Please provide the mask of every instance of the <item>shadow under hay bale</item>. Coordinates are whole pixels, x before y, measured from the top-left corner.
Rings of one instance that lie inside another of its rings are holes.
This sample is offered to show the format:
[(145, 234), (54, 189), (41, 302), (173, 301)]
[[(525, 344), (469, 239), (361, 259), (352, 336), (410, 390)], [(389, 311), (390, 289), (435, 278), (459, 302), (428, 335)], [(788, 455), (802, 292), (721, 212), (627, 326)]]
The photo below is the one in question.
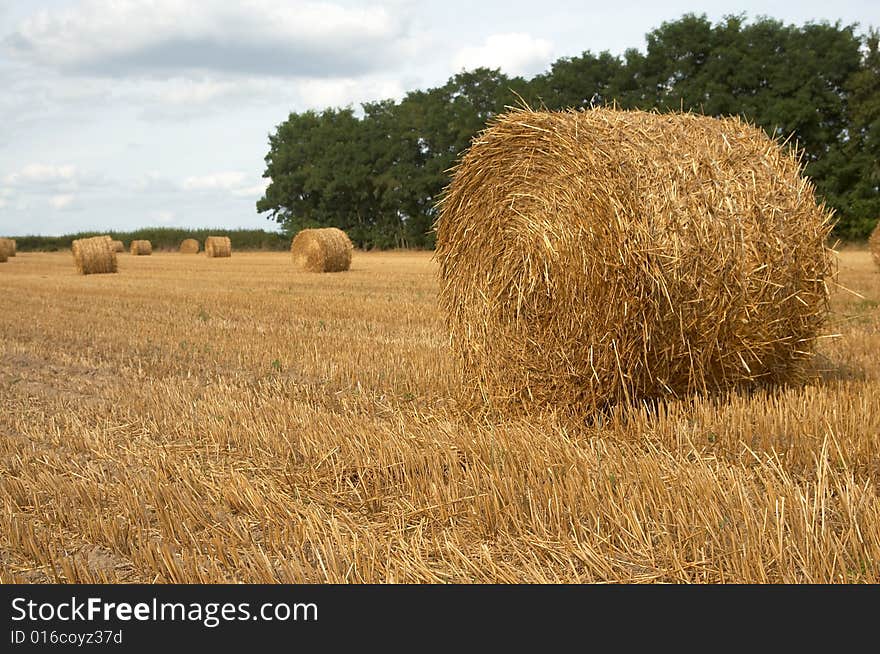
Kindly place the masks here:
[(498, 117), (472, 144), (455, 168), (439, 207), (436, 257), (440, 265), (440, 305), (474, 398), (505, 406), (564, 406), (592, 410), (623, 401), (728, 389), (739, 385), (796, 378), (829, 311), (826, 278), (835, 275), (834, 261), (824, 242), (831, 228), (831, 212), (816, 204), (812, 184), (801, 176), (798, 162), (762, 131), (735, 119), (719, 119), (687, 114), (660, 114), (602, 108), (583, 112), (535, 112), (519, 109)]
[(125, 247), (123, 241), (119, 240), (111, 240), (111, 244), (115, 253), (125, 252)]
[(180, 244), (179, 248), (179, 252), (185, 254), (194, 254), (200, 252), (200, 245), (198, 240), (192, 238), (188, 238), (183, 240)]
[(112, 239), (108, 236), (99, 236), (90, 238), (73, 240), (72, 251), (77, 270), (83, 275), (94, 274), (117, 273), (117, 256), (112, 244)]
[(868, 240), (868, 245), (873, 259), (878, 268), (880, 268), (880, 219), (871, 234)]
[(311, 272), (336, 272), (345, 271), (350, 268), (353, 249), (353, 245), (345, 232), (337, 228), (302, 229), (292, 240), (291, 249), (294, 265), (301, 270)]
[(223, 236), (208, 236), (205, 241), (205, 253), (207, 257), (214, 258), (219, 258), (230, 257), (232, 251), (230, 238)]
[(130, 244), (130, 254), (137, 256), (146, 256), (152, 254), (152, 246), (150, 240), (133, 240)]
[(807, 378), (813, 383), (820, 383), (824, 384), (840, 382), (863, 381), (869, 378), (864, 369), (846, 362), (833, 360), (822, 354), (817, 354), (805, 368)]

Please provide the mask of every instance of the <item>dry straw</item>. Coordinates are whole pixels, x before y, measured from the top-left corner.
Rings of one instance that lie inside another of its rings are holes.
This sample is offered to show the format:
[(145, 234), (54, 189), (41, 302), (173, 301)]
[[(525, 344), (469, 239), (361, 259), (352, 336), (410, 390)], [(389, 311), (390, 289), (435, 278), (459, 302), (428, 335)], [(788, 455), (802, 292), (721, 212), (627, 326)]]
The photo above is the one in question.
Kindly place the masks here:
[(869, 249), (877, 266), (880, 267), (880, 221), (878, 221), (868, 240)]
[(123, 241), (119, 240), (112, 240), (111, 243), (115, 253), (124, 252), (125, 248)]
[(345, 232), (337, 228), (322, 228), (318, 229), (303, 229), (292, 239), (291, 250), (295, 266), (302, 270), (312, 272), (336, 272), (348, 270), (350, 267), (353, 249), (353, 245)]
[(4, 262), (7, 258), (16, 256), (16, 242), (14, 239), (6, 238), (0, 238), (0, 256), (4, 256), (3, 257)]
[(117, 273), (117, 259), (115, 250), (112, 244), (112, 239), (108, 236), (99, 236), (90, 238), (73, 240), (72, 249), (75, 264), (78, 271), (83, 275), (103, 273)]
[(223, 236), (208, 236), (205, 241), (205, 252), (208, 257), (230, 257), (232, 251), (230, 238)]
[(200, 249), (199, 241), (193, 238), (189, 238), (182, 241), (179, 247), (179, 252), (185, 254), (189, 254), (198, 253)]
[(825, 241), (831, 227), (831, 212), (815, 203), (813, 187), (800, 173), (798, 161), (758, 129), (735, 119), (718, 119), (688, 114), (660, 114), (602, 108), (583, 112), (512, 111), (499, 117), (479, 135), (455, 168), (439, 208), (436, 256), (440, 265), (440, 299), (454, 348), (462, 358), (468, 382), (484, 399), (503, 404), (568, 406), (595, 409), (620, 401), (729, 388), (742, 383), (791, 379), (809, 354), (829, 308), (826, 279), (836, 271)]
[(152, 254), (152, 246), (150, 240), (133, 240), (130, 244), (130, 253), (137, 256), (150, 255)]

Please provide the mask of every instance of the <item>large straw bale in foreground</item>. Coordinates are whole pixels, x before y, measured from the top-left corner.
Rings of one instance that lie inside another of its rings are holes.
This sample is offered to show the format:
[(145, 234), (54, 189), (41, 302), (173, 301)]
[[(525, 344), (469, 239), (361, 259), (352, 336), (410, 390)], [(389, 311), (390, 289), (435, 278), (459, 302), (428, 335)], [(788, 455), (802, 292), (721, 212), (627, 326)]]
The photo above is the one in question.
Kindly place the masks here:
[(117, 273), (117, 259), (115, 250), (112, 244), (112, 239), (108, 236), (99, 236), (97, 237), (73, 240), (72, 249), (75, 264), (78, 271), (83, 275), (105, 273)]
[(514, 111), (501, 116), (475, 140), (456, 168), (441, 204), (436, 228), (441, 285), (439, 298), (455, 350), (461, 355), (470, 386), (491, 402), (599, 408), (623, 400), (730, 388), (744, 382), (785, 380), (795, 374), (810, 351), (828, 310), (825, 279), (836, 271), (825, 241), (830, 229), (830, 212), (816, 204), (811, 184), (801, 176), (798, 163), (763, 132), (736, 119), (597, 109), (584, 112)]
[(111, 240), (111, 245), (115, 253), (124, 252), (125, 248), (123, 241), (119, 240)]
[(353, 246), (349, 238), (345, 232), (337, 228), (321, 228), (317, 229), (303, 229), (292, 239), (291, 250), (295, 266), (302, 270), (312, 272), (336, 272), (345, 271), (350, 268)]
[(877, 266), (880, 267), (880, 220), (872, 232), (869, 238), (868, 243), (871, 254)]
[(4, 261), (6, 257), (7, 258), (16, 256), (16, 242), (14, 239), (6, 238), (0, 238), (0, 254), (5, 256)]
[(132, 240), (130, 244), (130, 254), (138, 256), (152, 255), (152, 246), (150, 240)]
[(182, 241), (179, 247), (179, 252), (186, 254), (198, 253), (200, 249), (200, 245), (198, 239), (189, 238)]
[(230, 238), (223, 236), (208, 236), (205, 241), (205, 252), (208, 257), (230, 257), (232, 251)]

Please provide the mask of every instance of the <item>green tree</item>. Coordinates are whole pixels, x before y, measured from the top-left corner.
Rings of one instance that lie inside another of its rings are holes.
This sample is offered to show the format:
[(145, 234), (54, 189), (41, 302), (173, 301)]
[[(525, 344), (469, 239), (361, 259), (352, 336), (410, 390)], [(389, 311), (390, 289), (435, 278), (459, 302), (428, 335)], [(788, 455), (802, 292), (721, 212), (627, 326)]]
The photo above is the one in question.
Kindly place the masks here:
[(458, 73), (440, 87), (409, 92), (400, 102), (389, 100), (364, 104), (361, 118), (350, 108), (293, 114), (270, 135), (265, 174), (271, 182), (256, 208), (281, 224), (288, 234), (308, 226), (334, 225), (346, 230), (360, 247), (432, 247), (436, 206), (454, 165), (473, 137), (506, 107), (524, 103), (533, 107), (585, 109), (602, 104), (649, 110), (689, 110), (714, 116), (739, 115), (766, 130), (771, 136), (796, 143), (821, 198), (838, 211), (837, 233), (849, 237), (862, 237), (880, 212), (880, 169), (880, 66), (876, 31), (861, 40), (852, 27), (824, 22), (794, 26), (767, 17), (748, 22), (744, 15), (727, 16), (715, 25), (704, 16), (687, 14), (648, 33), (645, 52), (632, 48), (619, 57), (605, 52), (558, 59), (547, 72), (528, 80), (485, 68)]
[(772, 136), (793, 136), (810, 161), (816, 160), (837, 142), (846, 127), (847, 80), (860, 68), (859, 40), (852, 28), (824, 23), (796, 27), (766, 17), (747, 25), (743, 16), (728, 16), (715, 27), (703, 16), (686, 15), (676, 22), (665, 23), (647, 36), (648, 45), (640, 73), (649, 92), (644, 108), (685, 109), (715, 116), (738, 114), (761, 126)]
[(842, 208), (843, 215), (838, 225), (838, 233), (847, 238), (865, 238), (877, 223), (880, 213), (880, 32), (872, 29), (864, 39), (863, 63), (859, 70), (852, 75), (848, 83), (849, 99), (849, 125), (844, 138), (839, 148), (819, 162), (825, 167), (824, 185), (822, 189), (828, 196), (833, 206)]
[(551, 110), (556, 110), (570, 108), (587, 109), (593, 106), (606, 104), (618, 98), (622, 93), (615, 83), (620, 80), (625, 64), (620, 58), (603, 51), (598, 57), (589, 52), (584, 52), (581, 56), (562, 58), (553, 63), (548, 72), (537, 76), (532, 80), (534, 92), (539, 95), (544, 106)]
[(355, 243), (362, 247), (373, 245), (374, 227), (378, 220), (377, 201), (371, 173), (373, 168), (366, 145), (367, 132), (351, 108), (293, 114), (269, 137), (270, 150), (265, 159), (267, 164), (263, 176), (271, 180), (263, 197), (257, 203), (258, 212), (267, 212), (290, 234), (306, 227), (335, 226), (347, 231)]
[(871, 191), (866, 172), (869, 149), (870, 120), (863, 118), (853, 134), (854, 108), (870, 106), (857, 95), (872, 96), (870, 65), (860, 54), (860, 39), (854, 34), (854, 26), (814, 22), (799, 27), (764, 17), (748, 24), (743, 16), (728, 16), (715, 26), (703, 16), (686, 15), (675, 22), (665, 23), (648, 35), (647, 53), (637, 63), (632, 76), (640, 77), (644, 95), (638, 107), (689, 110), (715, 116), (738, 115), (763, 128), (769, 135), (795, 143), (802, 155), (806, 174), (814, 180), (820, 198), (837, 210), (837, 233), (851, 238), (865, 231), (860, 216), (869, 211)]
[(410, 154), (396, 179), (405, 180), (407, 188), (399, 195), (407, 200), (399, 205), (405, 216), (408, 240), (422, 247), (433, 247), (432, 225), (436, 216), (436, 204), (449, 180), (449, 172), (475, 135), (496, 115), (504, 111), (509, 106), (537, 101), (527, 82), (519, 77), (510, 78), (496, 70), (480, 68), (455, 75), (444, 86), (426, 91), (413, 91), (405, 97), (397, 108), (398, 142), (405, 142)]

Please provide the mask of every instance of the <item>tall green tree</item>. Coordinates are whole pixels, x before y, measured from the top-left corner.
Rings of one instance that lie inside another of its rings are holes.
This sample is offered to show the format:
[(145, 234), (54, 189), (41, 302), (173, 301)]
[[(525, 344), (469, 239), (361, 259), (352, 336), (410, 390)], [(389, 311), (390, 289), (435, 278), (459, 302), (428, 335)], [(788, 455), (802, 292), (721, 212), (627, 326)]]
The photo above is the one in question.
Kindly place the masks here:
[(847, 129), (839, 144), (813, 165), (813, 169), (820, 171), (818, 188), (838, 210), (840, 216), (837, 231), (843, 238), (865, 238), (880, 220), (880, 32), (873, 30), (864, 38), (863, 65), (851, 77), (847, 85), (849, 93), (849, 117)]
[(597, 56), (585, 51), (581, 56), (562, 58), (553, 63), (548, 72), (537, 76), (532, 80), (533, 92), (540, 96), (541, 102), (547, 109), (556, 110), (569, 108), (584, 109), (609, 103), (622, 95), (623, 90), (617, 87), (625, 67), (625, 62), (607, 52), (603, 52)]
[(454, 75), (444, 86), (426, 91), (415, 91), (408, 94), (401, 103), (401, 113), (405, 127), (416, 139), (421, 158), (421, 169), (414, 179), (420, 194), (419, 213), (416, 221), (420, 229), (425, 230), (427, 245), (433, 246), (433, 233), (429, 231), (436, 215), (436, 205), (449, 179), (449, 172), (475, 135), (484, 128), (493, 117), (505, 111), (506, 107), (537, 101), (527, 82), (519, 77), (510, 78), (496, 69), (479, 68)]
[(686, 15), (678, 21), (665, 23), (647, 36), (647, 52), (641, 63), (642, 84), (650, 91), (642, 108), (683, 109), (715, 116), (740, 115), (761, 126), (772, 136), (793, 137), (812, 162), (825, 153), (840, 139), (847, 125), (847, 81), (860, 67), (859, 39), (850, 26), (811, 23), (799, 28), (766, 17), (747, 25), (743, 16), (729, 16), (715, 26), (704, 16)]
[(257, 203), (258, 212), (267, 212), (290, 233), (306, 227), (333, 226), (346, 230), (354, 241), (362, 247), (371, 245), (377, 222), (377, 201), (372, 174), (373, 168), (366, 145), (367, 134), (363, 124), (349, 108), (290, 115), (269, 138), (270, 147), (263, 176), (271, 180), (263, 197)]
[(606, 104), (650, 110), (688, 110), (714, 116), (739, 115), (766, 130), (770, 135), (797, 144), (821, 198), (838, 211), (837, 234), (848, 237), (864, 237), (880, 213), (880, 63), (877, 32), (858, 38), (853, 27), (823, 22), (794, 26), (767, 17), (749, 21), (742, 15), (728, 16), (714, 24), (704, 15), (687, 14), (648, 33), (644, 52), (631, 47), (621, 57), (605, 52), (558, 59), (548, 71), (529, 80), (484, 68), (458, 73), (440, 87), (409, 92), (400, 102), (389, 100), (364, 104), (360, 113), (350, 108), (292, 114), (270, 135), (264, 175), (271, 182), (256, 208), (281, 224), (290, 233), (304, 227), (330, 225), (345, 228), (360, 247), (432, 247), (436, 207), (454, 165), (473, 137), (508, 106), (522, 104), (545, 109), (584, 108)]

